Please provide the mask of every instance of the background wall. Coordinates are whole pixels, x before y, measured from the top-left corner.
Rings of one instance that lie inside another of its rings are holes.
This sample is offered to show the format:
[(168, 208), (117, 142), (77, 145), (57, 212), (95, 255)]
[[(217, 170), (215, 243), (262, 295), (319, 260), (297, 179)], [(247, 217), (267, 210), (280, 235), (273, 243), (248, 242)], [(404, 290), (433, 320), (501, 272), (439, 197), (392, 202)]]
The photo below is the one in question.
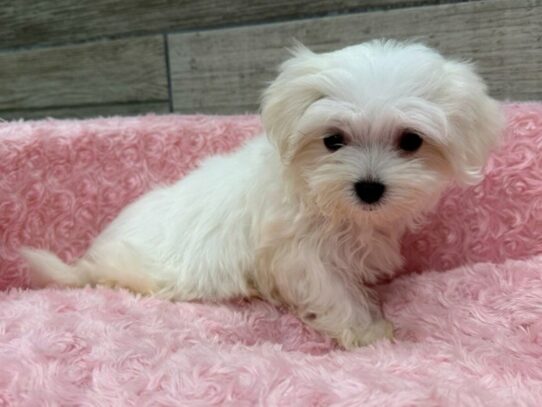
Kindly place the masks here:
[(369, 39), (383, 37), (420, 39), (451, 56), (473, 59), (488, 82), (493, 95), (501, 99), (526, 100), (542, 100), (542, 0), (425, 1), (421, 0), (307, 0), (208, 0), (190, 1), (156, 0), (14, 0), (0, 2), (0, 118), (79, 117), (102, 115), (179, 112), (226, 113), (256, 112), (261, 89), (275, 74), (277, 64), (287, 56), (286, 50), (294, 37), (317, 51), (330, 50)]

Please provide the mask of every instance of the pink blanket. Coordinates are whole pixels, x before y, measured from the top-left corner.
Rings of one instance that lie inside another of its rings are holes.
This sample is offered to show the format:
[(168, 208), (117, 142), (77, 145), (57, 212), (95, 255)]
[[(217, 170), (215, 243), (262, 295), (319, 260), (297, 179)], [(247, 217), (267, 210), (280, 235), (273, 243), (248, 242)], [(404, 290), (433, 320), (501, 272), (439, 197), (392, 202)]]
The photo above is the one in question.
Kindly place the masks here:
[(0, 406), (19, 405), (154, 405), (245, 405), (472, 406), (542, 406), (542, 104), (507, 105), (509, 124), (505, 142), (490, 161), (484, 183), (465, 190), (452, 186), (420, 232), (405, 237), (404, 252), (407, 262), (403, 275), (380, 288), (386, 315), (396, 325), (396, 340), (346, 353), (289, 314), (260, 301), (221, 304), (171, 303), (102, 288), (27, 290), (27, 271), (16, 253), (21, 244), (50, 249), (68, 261), (82, 254), (94, 236), (129, 202), (156, 184), (172, 182), (192, 170), (203, 157), (232, 149), (261, 130), (257, 117), (153, 116), (72, 121), (43, 121), (0, 124), (0, 395)]

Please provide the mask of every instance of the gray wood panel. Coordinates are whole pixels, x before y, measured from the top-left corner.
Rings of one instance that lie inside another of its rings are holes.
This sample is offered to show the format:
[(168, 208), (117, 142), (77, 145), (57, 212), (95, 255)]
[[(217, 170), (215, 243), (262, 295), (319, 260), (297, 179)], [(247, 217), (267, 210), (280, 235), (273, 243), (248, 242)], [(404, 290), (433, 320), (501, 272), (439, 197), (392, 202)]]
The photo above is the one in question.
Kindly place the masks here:
[(375, 8), (394, 7), (440, 1), (416, 0), (337, 0), (333, 1), (319, 0), (213, 0), (185, 1), (157, 0), (135, 0), (129, 1), (105, 0), (9, 0), (0, 2), (0, 48), (40, 44), (56, 44), (91, 39), (99, 37), (162, 32), (177, 30), (197, 29), (245, 23), (265, 22), (335, 13), (344, 13), (352, 11)]
[(18, 110), (0, 111), (0, 121), (5, 120), (5, 121), (23, 119), (28, 120), (32, 119), (55, 118), (82, 118), (120, 116), (131, 116), (149, 113), (155, 113), (160, 114), (169, 113), (169, 102), (156, 102), (154, 103), (141, 103), (129, 104), (70, 107), (51, 109), (27, 110)]
[(275, 76), (276, 67), (287, 55), (285, 48), (291, 44), (294, 37), (317, 51), (325, 51), (379, 37), (403, 39), (417, 38), (441, 50), (446, 55), (474, 60), (488, 83), (494, 96), (519, 100), (542, 100), (542, 43), (541, 38), (542, 0), (492, 0), (478, 2), (460, 3), (339, 16), (216, 31), (176, 34), (169, 37), (174, 110), (179, 112), (236, 113), (256, 110), (260, 94), (265, 84)]
[(18, 109), (84, 105), (88, 104), (160, 101), (168, 100), (168, 92), (164, 43), (163, 36), (151, 36), (59, 47), (0, 53), (0, 109)]

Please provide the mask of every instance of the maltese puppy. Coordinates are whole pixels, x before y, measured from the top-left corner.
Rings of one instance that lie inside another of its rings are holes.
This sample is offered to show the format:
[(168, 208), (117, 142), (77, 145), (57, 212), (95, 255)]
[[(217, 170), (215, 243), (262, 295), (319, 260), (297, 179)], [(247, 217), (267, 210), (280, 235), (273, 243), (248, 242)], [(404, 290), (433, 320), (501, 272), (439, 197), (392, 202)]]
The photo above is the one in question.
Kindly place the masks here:
[(231, 154), (207, 159), (200, 168), (171, 186), (153, 190), (132, 203), (99, 235), (83, 258), (69, 266), (52, 254), (41, 250), (22, 249), (31, 266), (33, 281), (41, 285), (53, 282), (68, 286), (95, 284), (125, 287), (134, 291), (179, 301), (202, 300), (220, 301), (236, 297), (256, 296), (288, 307), (313, 328), (336, 339), (347, 350), (393, 336), (393, 326), (384, 318), (375, 293), (367, 286), (389, 276), (401, 266), (400, 239), (405, 229), (412, 227), (450, 181), (477, 182), (490, 151), (502, 130), (500, 106), (487, 95), (484, 83), (469, 64), (448, 60), (424, 45), (386, 41), (373, 41), (318, 55), (299, 45), (280, 69), (280, 74), (263, 94), (262, 117), (265, 133)]

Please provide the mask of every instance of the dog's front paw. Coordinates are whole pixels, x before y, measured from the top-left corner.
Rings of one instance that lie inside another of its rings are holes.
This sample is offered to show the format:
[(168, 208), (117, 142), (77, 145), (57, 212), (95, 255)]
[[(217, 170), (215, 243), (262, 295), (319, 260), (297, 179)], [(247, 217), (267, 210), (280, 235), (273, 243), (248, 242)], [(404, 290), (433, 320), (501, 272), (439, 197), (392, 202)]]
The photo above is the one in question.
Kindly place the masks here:
[(367, 327), (364, 328), (360, 327), (351, 328), (344, 330), (339, 338), (337, 338), (338, 343), (347, 350), (354, 349), (361, 346), (366, 346), (381, 339), (393, 339), (393, 326), (391, 322), (384, 319), (376, 321)]

